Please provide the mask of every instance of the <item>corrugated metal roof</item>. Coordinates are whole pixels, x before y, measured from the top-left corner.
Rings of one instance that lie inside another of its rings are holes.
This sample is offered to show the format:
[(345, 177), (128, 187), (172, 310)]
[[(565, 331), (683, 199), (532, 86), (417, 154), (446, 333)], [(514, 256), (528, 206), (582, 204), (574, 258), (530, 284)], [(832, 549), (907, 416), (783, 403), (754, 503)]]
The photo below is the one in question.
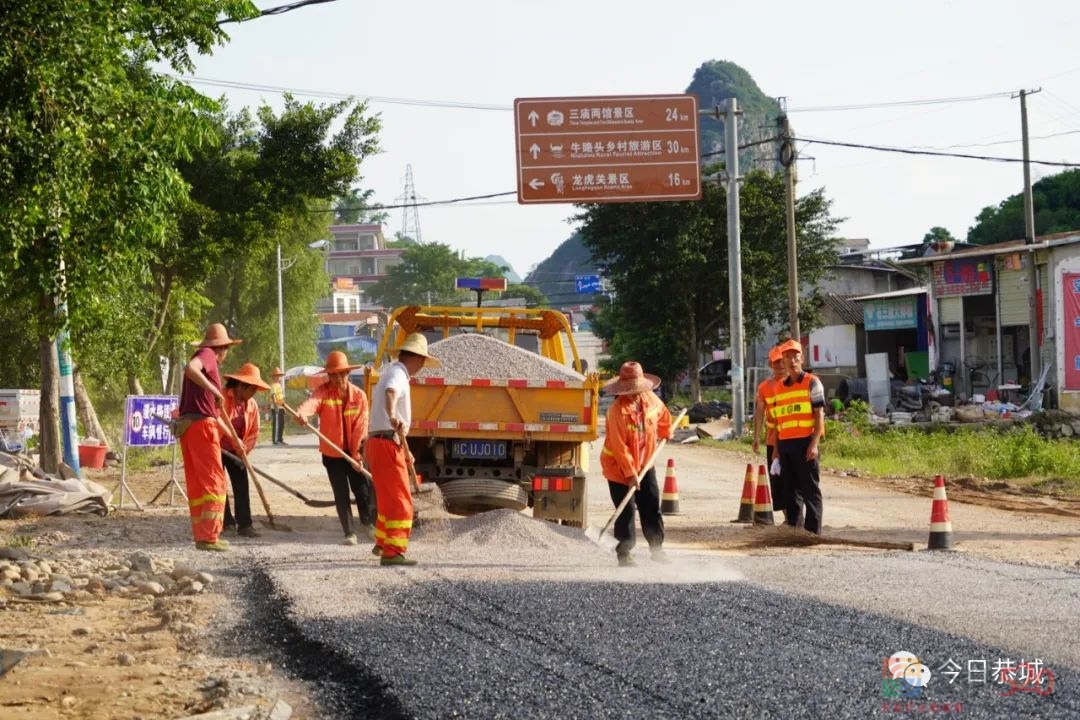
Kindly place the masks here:
[(862, 325), (864, 321), (864, 315), (862, 305), (852, 301), (851, 297), (834, 293), (826, 293), (822, 295), (823, 305), (833, 311), (840, 320), (842, 320), (845, 324)]
[(858, 302), (870, 300), (895, 298), (921, 294), (925, 294), (928, 289), (919, 287), (920, 288), (911, 288), (861, 296), (851, 297), (850, 300)]

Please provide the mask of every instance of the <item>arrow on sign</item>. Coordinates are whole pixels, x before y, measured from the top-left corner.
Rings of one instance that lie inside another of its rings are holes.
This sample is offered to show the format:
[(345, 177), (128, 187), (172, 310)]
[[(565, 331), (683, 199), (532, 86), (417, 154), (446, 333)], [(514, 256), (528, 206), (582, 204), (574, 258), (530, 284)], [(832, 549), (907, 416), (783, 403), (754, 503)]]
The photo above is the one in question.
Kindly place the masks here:
[(535, 127), (539, 118), (538, 113), (534, 110), (529, 113), (528, 118), (532, 126)]
[(533, 178), (528, 184), (533, 190), (537, 190), (540, 186), (541, 187), (545, 185), (545, 183), (537, 178)]
[(532, 155), (533, 160), (536, 160), (541, 151), (540, 146), (535, 143), (528, 149)]

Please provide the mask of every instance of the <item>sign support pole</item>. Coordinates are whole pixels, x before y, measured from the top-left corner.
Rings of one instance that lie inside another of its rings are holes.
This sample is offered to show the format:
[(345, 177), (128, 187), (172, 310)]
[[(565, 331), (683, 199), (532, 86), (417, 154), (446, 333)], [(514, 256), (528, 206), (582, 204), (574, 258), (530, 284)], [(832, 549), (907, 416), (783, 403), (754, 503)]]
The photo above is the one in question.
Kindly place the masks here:
[(730, 339), (732, 354), (731, 383), (732, 389), (732, 416), (734, 436), (739, 437), (743, 435), (745, 420), (745, 372), (743, 330), (740, 219), (740, 203), (737, 117), (740, 113), (735, 97), (726, 101), (725, 114), (725, 160), (727, 172), (727, 213), (729, 280)]

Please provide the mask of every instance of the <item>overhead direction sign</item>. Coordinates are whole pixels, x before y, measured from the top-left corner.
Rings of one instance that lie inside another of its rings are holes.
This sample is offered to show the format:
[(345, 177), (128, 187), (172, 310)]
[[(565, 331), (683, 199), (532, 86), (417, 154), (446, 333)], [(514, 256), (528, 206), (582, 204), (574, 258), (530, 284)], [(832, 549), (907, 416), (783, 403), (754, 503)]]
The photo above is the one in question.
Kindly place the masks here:
[(623, 202), (700, 199), (701, 194), (697, 100), (692, 94), (545, 98), (519, 98), (515, 100), (515, 121), (519, 203)]
[(580, 294), (593, 293), (600, 293), (602, 290), (601, 280), (599, 276), (595, 275), (580, 275), (575, 277), (576, 293)]

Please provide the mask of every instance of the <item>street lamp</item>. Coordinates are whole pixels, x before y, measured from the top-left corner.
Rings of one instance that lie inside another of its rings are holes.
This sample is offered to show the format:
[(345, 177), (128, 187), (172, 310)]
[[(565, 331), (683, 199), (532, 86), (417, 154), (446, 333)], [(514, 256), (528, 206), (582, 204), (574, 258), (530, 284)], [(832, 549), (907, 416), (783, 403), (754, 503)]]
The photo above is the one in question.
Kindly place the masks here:
[[(282, 372), (288, 370), (285, 363), (284, 322), (284, 315), (282, 281), (282, 273), (295, 263), (298, 257), (289, 258), (283, 263), (280, 242), (276, 248), (277, 271), (278, 313), (279, 366)], [(324, 239), (307, 244), (308, 249), (317, 250), (329, 247), (329, 241)]]

